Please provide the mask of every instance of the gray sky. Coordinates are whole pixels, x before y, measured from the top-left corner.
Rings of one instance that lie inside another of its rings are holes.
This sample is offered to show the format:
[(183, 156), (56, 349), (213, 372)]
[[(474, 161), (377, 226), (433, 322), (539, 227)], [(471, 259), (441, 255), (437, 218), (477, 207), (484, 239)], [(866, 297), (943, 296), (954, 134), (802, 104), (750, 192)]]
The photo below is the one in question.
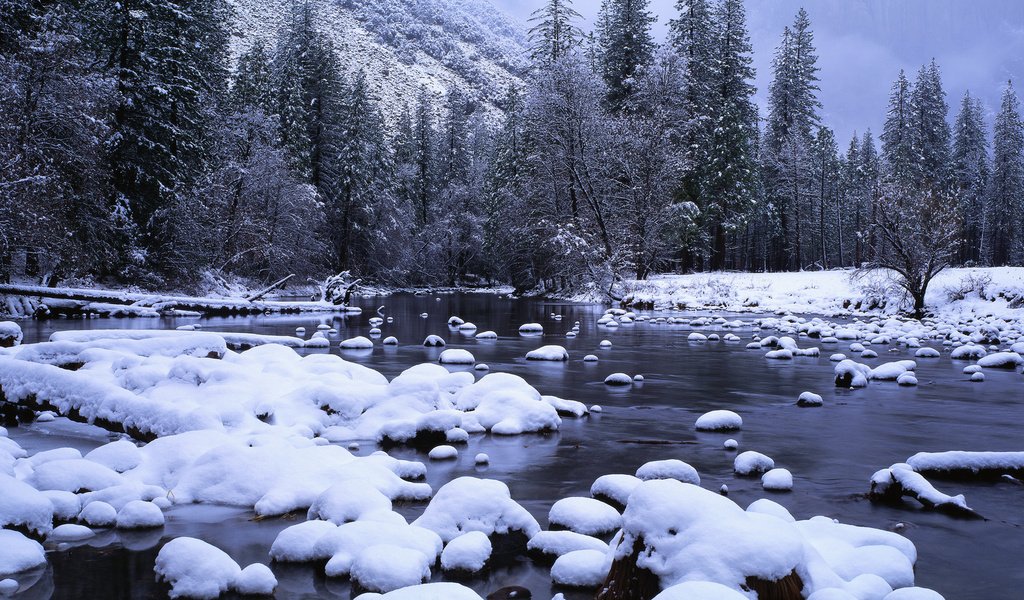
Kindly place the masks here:
[[(784, 26), (790, 23), (801, 5), (808, 10), (813, 26), (819, 57), (821, 95), (826, 124), (834, 128), (841, 143), (847, 143), (854, 130), (862, 131), (870, 126), (877, 138), (883, 121), (890, 87), (902, 67), (912, 80), (921, 64), (935, 58), (941, 66), (953, 120), (965, 89), (983, 99), (991, 116), (998, 108), (1001, 92), (1008, 78), (1013, 78), (1019, 94), (1024, 92), (1024, 44), (1024, 0), (747, 0), (748, 19), (757, 71), (758, 102), (762, 105), (769, 82), (772, 56)], [(545, 0), (491, 0), (514, 17), (524, 20)], [(655, 34), (663, 40), (668, 20), (675, 16), (675, 0), (651, 0), (651, 9), (659, 18)], [(601, 0), (575, 0), (576, 9), (591, 22), (598, 12)]]

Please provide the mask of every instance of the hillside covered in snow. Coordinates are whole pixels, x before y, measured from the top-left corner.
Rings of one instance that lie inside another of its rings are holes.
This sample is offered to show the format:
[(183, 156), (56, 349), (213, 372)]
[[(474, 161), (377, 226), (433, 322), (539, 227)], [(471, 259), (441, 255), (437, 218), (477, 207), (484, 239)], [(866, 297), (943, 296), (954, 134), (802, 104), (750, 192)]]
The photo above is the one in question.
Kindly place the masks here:
[[(453, 86), (492, 109), (511, 84), (519, 83), (527, 68), (526, 27), (512, 20), (485, 0), (310, 0), (320, 22), (319, 29), (329, 37), (341, 55), (342, 65), (352, 73), (362, 70), (366, 73), (371, 91), (382, 103), (382, 108), (390, 119), (395, 119), (405, 104), (412, 103), (422, 87), (432, 98), (439, 99)], [(233, 32), (232, 54), (237, 58), (258, 39), (271, 46), (294, 4), (291, 0), (234, 0), (236, 26)]]

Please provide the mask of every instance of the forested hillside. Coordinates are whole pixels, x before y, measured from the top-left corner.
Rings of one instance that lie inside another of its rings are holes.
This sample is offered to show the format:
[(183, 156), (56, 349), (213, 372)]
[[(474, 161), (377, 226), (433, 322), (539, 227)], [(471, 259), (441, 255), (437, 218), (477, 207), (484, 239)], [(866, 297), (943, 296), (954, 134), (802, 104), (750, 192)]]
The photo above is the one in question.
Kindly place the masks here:
[(425, 1), (131, 0), (118, 4), (9, 0), (4, 3), (0, 77), (0, 277), (85, 278), (155, 287), (189, 282), (206, 270), (269, 281), (289, 273), (318, 276), (345, 270), (383, 285), (497, 283), (550, 292), (606, 288), (622, 277), (646, 278), (651, 273), (731, 269), (766, 271), (876, 266), (915, 271), (950, 264), (1021, 264), (1024, 260), (1024, 129), (1014, 88), (1008, 83), (991, 130), (977, 97), (946, 98), (939, 64), (879, 75), (894, 80), (883, 131), (859, 130), (842, 149), (823, 118), (812, 12), (798, 10), (778, 38), (766, 111), (757, 110), (747, 19), (743, 0), (693, 0), (679, 5), (664, 45), (654, 41), (646, 1), (605, 0), (595, 31), (585, 32), (570, 0), (549, 0), (521, 32), (482, 0)]

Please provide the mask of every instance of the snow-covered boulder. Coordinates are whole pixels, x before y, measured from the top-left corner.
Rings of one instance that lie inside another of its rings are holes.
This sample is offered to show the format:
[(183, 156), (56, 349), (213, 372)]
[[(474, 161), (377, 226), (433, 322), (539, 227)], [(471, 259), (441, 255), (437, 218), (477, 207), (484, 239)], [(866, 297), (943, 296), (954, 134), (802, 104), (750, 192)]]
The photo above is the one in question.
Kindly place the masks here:
[(614, 386), (628, 386), (633, 384), (633, 378), (624, 373), (612, 373), (606, 377), (604, 381), (605, 385)]
[(441, 567), (445, 572), (450, 573), (470, 575), (480, 573), (485, 567), (490, 558), (492, 551), (492, 545), (490, 539), (485, 533), (478, 531), (470, 531), (451, 540), (445, 547), (441, 555)]
[(736, 456), (734, 460), (734, 472), (739, 475), (749, 476), (767, 472), (774, 468), (775, 464), (773, 459), (761, 453), (754, 451), (745, 451)]
[(610, 505), (595, 499), (583, 497), (571, 497), (558, 500), (549, 511), (549, 524), (552, 529), (563, 529), (590, 536), (600, 536), (617, 530), (621, 524), (621, 517), (618, 511)]
[(820, 395), (807, 391), (800, 394), (797, 401), (797, 405), (803, 407), (821, 407), (824, 403), (823, 399)]
[(558, 557), (570, 552), (578, 550), (596, 550), (604, 553), (608, 551), (608, 544), (597, 538), (566, 530), (557, 530), (555, 531), (541, 531), (534, 535), (528, 542), (527, 549), (531, 557), (542, 563), (551, 563)]
[(10, 348), (19, 345), (23, 338), (23, 333), (20, 327), (17, 323), (10, 321), (0, 321), (0, 348)]
[(339, 343), (339, 347), (342, 349), (351, 350), (365, 350), (373, 348), (373, 343), (370, 339), (360, 336), (353, 338), (344, 340)]
[(36, 536), (45, 536), (51, 532), (54, 508), (47, 496), (31, 486), (9, 475), (0, 473), (0, 528), (16, 528), (30, 533)]
[(734, 412), (727, 410), (714, 410), (704, 414), (695, 421), (695, 429), (699, 431), (719, 431), (721, 432), (741, 430), (743, 422), (741, 416)]
[(838, 387), (851, 388), (862, 388), (868, 386), (869, 376), (872, 370), (869, 366), (848, 359), (840, 361), (834, 368), (835, 377), (835, 385)]
[(700, 485), (700, 478), (697, 470), (686, 462), (676, 459), (668, 459), (664, 460), (651, 461), (639, 467), (636, 473), (636, 477), (644, 481), (656, 479), (672, 479), (696, 485)]
[(468, 350), (462, 349), (447, 349), (442, 352), (439, 357), (440, 364), (461, 365), (470, 365), (475, 363), (475, 358)]
[(569, 552), (557, 558), (551, 569), (552, 580), (559, 585), (574, 588), (596, 588), (604, 582), (610, 563), (606, 552), (585, 549)]
[[(448, 542), (470, 531), (479, 531), (489, 536), (496, 547), (510, 545), (525, 550), (528, 540), (540, 531), (540, 526), (528, 511), (512, 499), (508, 487), (500, 481), (465, 477), (459, 477), (446, 484), (439, 489), (422, 514), (413, 524), (434, 532), (444, 541)], [(505, 538), (499, 543), (496, 538)]]
[(187, 537), (178, 537), (163, 546), (157, 556), (154, 569), (157, 576), (171, 585), (171, 598), (213, 599), (230, 590), (239, 578), (242, 568), (222, 550), (201, 540)]
[(569, 357), (568, 353), (564, 347), (556, 345), (548, 345), (531, 351), (526, 354), (526, 359), (534, 361), (567, 361)]
[(44, 550), (42, 545), (19, 532), (6, 529), (0, 529), (0, 576), (10, 575), (38, 567), (46, 562)]
[(519, 333), (526, 335), (538, 335), (543, 333), (543, 326), (537, 323), (527, 323), (519, 326)]
[(1014, 369), (1024, 364), (1024, 357), (1015, 352), (998, 352), (990, 354), (979, 359), (977, 364), (984, 368), (997, 368)]
[(428, 347), (443, 347), (447, 345), (444, 339), (439, 336), (431, 334), (427, 336), (423, 342), (423, 346)]

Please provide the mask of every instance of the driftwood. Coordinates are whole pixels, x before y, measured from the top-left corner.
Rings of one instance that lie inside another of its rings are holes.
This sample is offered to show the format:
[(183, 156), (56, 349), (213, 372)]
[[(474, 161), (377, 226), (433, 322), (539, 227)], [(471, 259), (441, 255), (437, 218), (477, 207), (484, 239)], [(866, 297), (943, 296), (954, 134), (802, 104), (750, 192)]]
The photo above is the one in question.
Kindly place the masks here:
[(285, 285), (290, 280), (295, 277), (295, 274), (291, 274), (274, 283), (270, 286), (257, 293), (246, 298), (247, 301), (251, 302), (255, 302), (261, 299), (271, 292)]
[[(597, 593), (595, 600), (651, 600), (661, 592), (661, 584), (659, 578), (652, 572), (637, 565), (638, 559), (647, 549), (641, 537), (634, 542), (631, 554), (613, 563), (605, 582)], [(747, 577), (744, 588), (755, 593), (758, 600), (803, 600), (803, 582), (797, 573), (793, 571), (782, 579), (771, 581), (753, 577)]]

